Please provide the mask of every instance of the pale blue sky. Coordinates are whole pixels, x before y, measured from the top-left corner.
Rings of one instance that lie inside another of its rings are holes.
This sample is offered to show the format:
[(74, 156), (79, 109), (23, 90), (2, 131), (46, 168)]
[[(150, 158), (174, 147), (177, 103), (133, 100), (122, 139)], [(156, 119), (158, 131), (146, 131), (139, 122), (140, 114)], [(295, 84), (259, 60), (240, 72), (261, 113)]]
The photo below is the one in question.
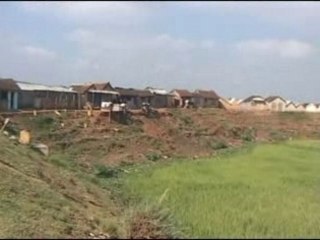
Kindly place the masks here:
[(319, 45), (320, 3), (314, 2), (93, 2), (0, 2), (0, 77), (12, 77), (18, 80), (52, 84), (68, 84), (92, 81), (110, 81), (114, 86), (143, 87), (150, 86), (161, 87), (169, 90), (173, 88), (187, 88), (191, 90), (199, 88), (215, 89), (218, 93), (226, 97), (245, 97), (252, 94), (280, 94), (286, 98), (298, 101), (320, 101), (320, 89), (319, 72), (320, 61)]

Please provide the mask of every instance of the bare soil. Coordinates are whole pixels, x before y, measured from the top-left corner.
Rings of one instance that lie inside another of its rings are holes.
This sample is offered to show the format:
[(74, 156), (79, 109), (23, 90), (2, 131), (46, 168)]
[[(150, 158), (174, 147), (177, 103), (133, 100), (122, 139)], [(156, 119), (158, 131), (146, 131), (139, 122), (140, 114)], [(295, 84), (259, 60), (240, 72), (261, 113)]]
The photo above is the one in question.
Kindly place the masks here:
[[(264, 141), (283, 140), (293, 138), (318, 138), (320, 134), (320, 114), (308, 113), (283, 113), (261, 112), (236, 112), (217, 109), (161, 109), (159, 118), (147, 118), (138, 111), (134, 112), (132, 125), (125, 125), (115, 122), (109, 123), (108, 118), (97, 113), (92, 117), (88, 118), (84, 112), (64, 113), (59, 117), (54, 114), (50, 114), (34, 116), (25, 116), (19, 115), (13, 116), (11, 120), (19, 127), (31, 131), (34, 140), (48, 144), (53, 151), (72, 153), (75, 160), (88, 165), (96, 163), (116, 165), (124, 163), (133, 163), (147, 160), (146, 154), (159, 154), (166, 159), (173, 157), (198, 157), (214, 155), (217, 149), (211, 143), (218, 142), (225, 142), (229, 147), (241, 145), (252, 137), (252, 141)], [(41, 130), (35, 119), (44, 116), (53, 118), (54, 122)], [(84, 123), (88, 124), (86, 129)], [(245, 136), (250, 134), (254, 136)]]

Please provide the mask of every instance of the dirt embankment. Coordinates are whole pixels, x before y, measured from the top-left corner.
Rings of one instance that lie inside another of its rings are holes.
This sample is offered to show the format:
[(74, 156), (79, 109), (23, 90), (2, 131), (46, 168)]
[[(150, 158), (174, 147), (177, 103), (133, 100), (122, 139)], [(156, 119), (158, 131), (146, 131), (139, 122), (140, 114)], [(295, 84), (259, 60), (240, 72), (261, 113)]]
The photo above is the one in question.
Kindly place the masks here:
[(84, 166), (90, 166), (94, 164), (108, 164), (112, 165), (125, 164), (147, 160), (168, 159), (174, 157), (197, 157), (214, 155), (217, 150), (240, 145), (246, 142), (280, 140), (296, 137), (318, 138), (320, 134), (320, 114), (296, 113), (246, 112), (233, 112), (217, 109), (170, 109), (161, 111), (158, 118), (147, 118), (140, 114), (135, 114), (132, 118), (132, 123), (128, 125), (119, 124), (115, 122), (109, 123), (107, 117), (96, 115), (89, 118), (83, 113), (78, 112), (72, 113), (63, 113), (60, 117), (54, 114), (50, 114), (34, 116), (13, 116), (12, 120), (18, 127), (30, 130), (34, 140), (43, 142), (49, 146), (53, 154), (59, 153), (72, 156), (73, 160)]

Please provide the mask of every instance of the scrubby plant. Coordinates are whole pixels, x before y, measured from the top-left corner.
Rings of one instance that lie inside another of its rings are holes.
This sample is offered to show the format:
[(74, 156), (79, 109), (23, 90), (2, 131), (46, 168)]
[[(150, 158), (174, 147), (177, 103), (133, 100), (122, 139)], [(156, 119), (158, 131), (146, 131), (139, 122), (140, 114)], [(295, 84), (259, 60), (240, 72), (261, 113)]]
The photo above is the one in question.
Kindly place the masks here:
[(241, 139), (245, 141), (251, 142), (255, 140), (256, 132), (254, 128), (246, 128), (241, 135)]
[(222, 139), (215, 139), (215, 140), (210, 142), (210, 147), (214, 150), (216, 150), (228, 148), (228, 145), (226, 141)]
[(34, 123), (38, 128), (43, 129), (49, 128), (53, 126), (56, 122), (54, 118), (49, 116), (39, 116), (34, 119)]
[(132, 209), (128, 211), (127, 222), (128, 234), (127, 232), (128, 237), (134, 239), (138, 238), (161, 239), (171, 239), (178, 238), (182, 236), (182, 232), (174, 218), (171, 211), (167, 208), (161, 206), (161, 202), (151, 204), (147, 203), (141, 204)]
[(189, 125), (193, 124), (193, 120), (190, 118), (192, 117), (186, 116), (182, 117), (181, 116), (181, 120), (182, 120), (184, 124)]
[(289, 137), (287, 133), (282, 131), (276, 130), (272, 131), (271, 131), (269, 135), (272, 140), (277, 141), (283, 141), (288, 139)]
[(97, 165), (96, 168), (96, 173), (95, 175), (100, 178), (110, 178), (118, 176), (119, 172), (119, 169), (112, 167), (104, 165)]
[(160, 154), (153, 152), (151, 153), (146, 154), (147, 159), (151, 161), (155, 161), (154, 162), (159, 160), (160, 158), (161, 160), (161, 154)]

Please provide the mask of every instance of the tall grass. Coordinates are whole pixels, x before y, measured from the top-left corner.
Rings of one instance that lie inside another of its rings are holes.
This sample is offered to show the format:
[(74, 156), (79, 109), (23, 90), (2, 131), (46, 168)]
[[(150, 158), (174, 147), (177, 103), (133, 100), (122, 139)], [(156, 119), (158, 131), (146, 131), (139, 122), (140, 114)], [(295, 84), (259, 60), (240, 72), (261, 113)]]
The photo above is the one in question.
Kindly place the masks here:
[(175, 162), (175, 163), (145, 170), (131, 175), (124, 179), (124, 188), (127, 193), (139, 201), (143, 200), (152, 203), (157, 202), (160, 196), (166, 191), (166, 195), (161, 204), (170, 209), (176, 220), (186, 228), (184, 235), (192, 237), (234, 237), (243, 238), (262, 237), (266, 238), (285, 237), (320, 237), (320, 143), (316, 141), (293, 141), (288, 143), (263, 145), (255, 147), (250, 151), (244, 151), (238, 154), (233, 154), (223, 157), (198, 161)]

